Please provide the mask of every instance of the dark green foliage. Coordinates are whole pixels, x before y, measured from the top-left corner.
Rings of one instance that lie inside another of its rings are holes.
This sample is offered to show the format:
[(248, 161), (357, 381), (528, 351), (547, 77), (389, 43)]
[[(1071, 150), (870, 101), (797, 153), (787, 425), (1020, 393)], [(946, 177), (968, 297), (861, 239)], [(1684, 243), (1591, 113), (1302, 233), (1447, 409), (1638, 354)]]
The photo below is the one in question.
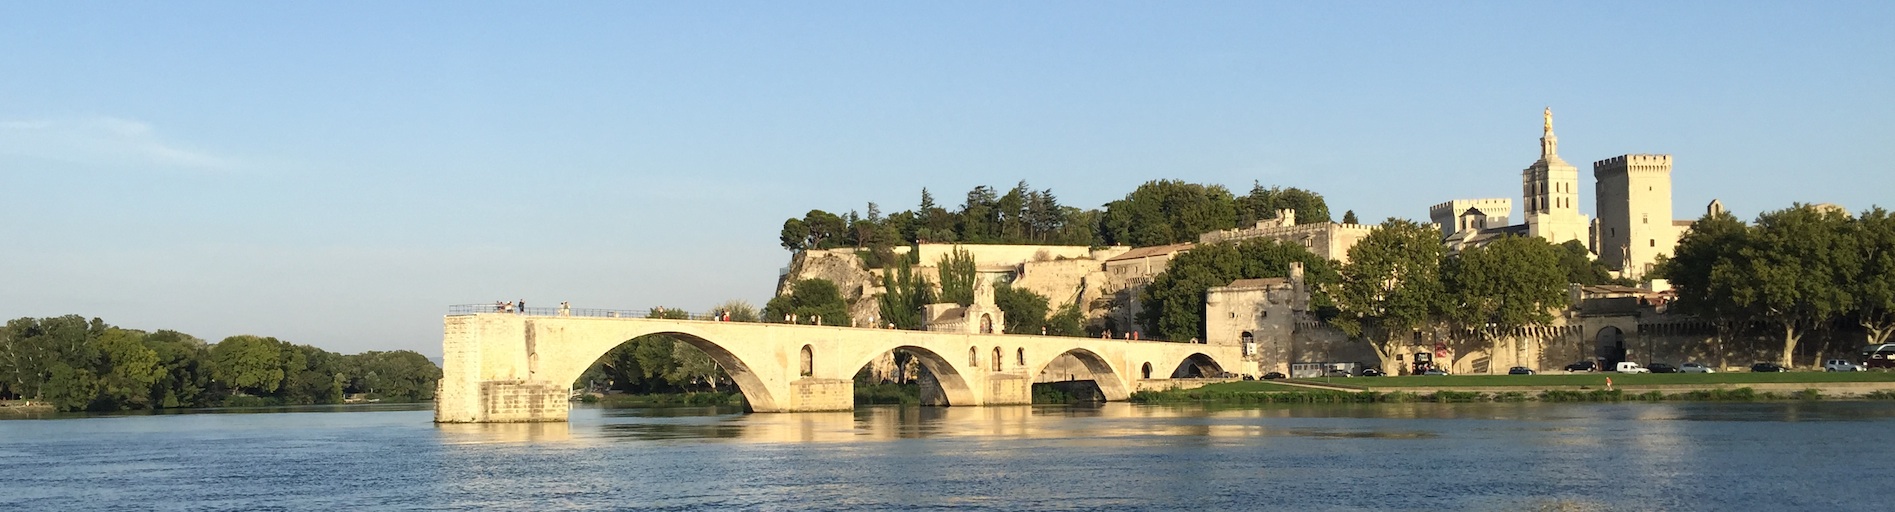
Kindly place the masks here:
[(1086, 317), (1079, 304), (1074, 302), (1060, 309), (1047, 320), (1048, 335), (1059, 336), (1087, 337), (1091, 336), (1086, 329)]
[(823, 325), (840, 326), (850, 326), (850, 318), (848, 314), (848, 305), (833, 282), (823, 279), (808, 279), (793, 283), (789, 294), (776, 297), (767, 303), (764, 312), (764, 321), (775, 322), (786, 322), (786, 317), (793, 317), (795, 323), (810, 324), (819, 319)]
[(1107, 204), (1104, 214), (1102, 232), (1105, 244), (1112, 245), (1150, 246), (1196, 241), (1201, 233), (1235, 227), (1237, 221), (1234, 197), (1221, 185), (1202, 185), (1170, 180), (1146, 182), (1124, 198)]
[(1412, 331), (1438, 318), (1442, 307), (1446, 302), (1446, 291), (1440, 273), (1445, 251), (1438, 231), (1407, 220), (1388, 219), (1349, 250), (1349, 264), (1344, 266), (1332, 297), (1338, 313), (1330, 322), (1352, 336), (1369, 340), (1384, 368), (1396, 368), (1395, 357), (1404, 338)]
[(1577, 240), (1570, 240), (1558, 245), (1559, 268), (1564, 271), (1566, 282), (1590, 286), (1612, 283), (1617, 284), (1627, 284), (1615, 281), (1610, 275), (1610, 271), (1603, 262), (1593, 259), (1585, 245)]
[(885, 292), (878, 298), (880, 319), (898, 329), (919, 330), (924, 327), (925, 320), (922, 316), (922, 307), (933, 302), (935, 295), (932, 282), (913, 272), (913, 265), (905, 258), (901, 258), (889, 271), (884, 273), (883, 285)]
[[(1240, 226), (1254, 225), (1255, 221), (1278, 218), (1277, 211), (1284, 209), (1294, 210), (1297, 224), (1325, 223), (1331, 221), (1331, 215), (1324, 199), (1320, 194), (1296, 188), (1263, 187), (1260, 183), (1253, 183), (1253, 188), (1248, 195), (1234, 199)], [(1353, 223), (1346, 215), (1344, 223)]]
[(966, 249), (956, 247), (952, 253), (943, 255), (937, 263), (938, 281), (941, 285), (939, 298), (943, 303), (952, 302), (964, 306), (972, 305), (974, 297), (975, 279), (978, 278), (977, 265), (973, 257)]
[(1878, 268), (1895, 248), (1895, 237), (1881, 238), (1870, 234), (1881, 219), (1873, 211), (1865, 213), (1868, 222), (1858, 221), (1839, 211), (1800, 204), (1790, 208), (1761, 214), (1751, 227), (1722, 212), (1701, 218), (1678, 244), (1673, 257), (1663, 262), (1662, 271), (1679, 291), (1678, 310), (1698, 316), (1732, 331), (1761, 321), (1782, 333), (1779, 363), (1789, 368), (1801, 337), (1813, 329), (1824, 328), (1846, 315), (1872, 319), (1881, 315), (1873, 298), (1877, 277), (1864, 273)]
[(0, 375), (7, 379), (0, 387), (0, 398), (21, 397), (48, 401), (63, 410), (126, 410), (193, 407), (341, 403), (346, 393), (366, 393), (369, 397), (390, 401), (432, 400), (440, 368), (413, 351), (373, 352), (345, 356), (268, 337), (233, 336), (215, 345), (176, 331), (162, 330), (152, 333), (108, 326), (102, 320), (68, 316), (42, 319), (20, 318), (0, 330)]
[(1017, 289), (1007, 285), (1001, 285), (995, 289), (995, 304), (1004, 314), (1005, 320), (1004, 333), (1040, 335), (1042, 328), (1048, 328), (1047, 317), (1049, 309), (1049, 299), (1029, 290)]
[(1354, 210), (1346, 210), (1341, 223), (1346, 224), (1358, 224), (1359, 222)]
[[(1137, 313), (1139, 321), (1151, 338), (1178, 341), (1204, 337), (1204, 293), (1211, 287), (1225, 286), (1238, 279), (1288, 277), (1291, 262), (1301, 262), (1305, 269), (1305, 279), (1311, 290), (1320, 290), (1337, 281), (1337, 274), (1331, 263), (1299, 245), (1260, 239), (1234, 244), (1226, 243), (1203, 245), (1178, 255), (1171, 261), (1164, 272), (1155, 277), (1145, 288), (1143, 298), (1144, 310)], [(1328, 306), (1327, 297), (1317, 294), (1312, 299), (1313, 306)]]
[(1510, 236), (1495, 240), (1483, 246), (1468, 248), (1455, 257), (1445, 260), (1442, 276), (1447, 292), (1446, 317), (1465, 328), (1486, 335), (1506, 332), (1520, 327), (1544, 325), (1553, 320), (1553, 311), (1564, 309), (1569, 300), (1565, 271), (1559, 265), (1561, 250), (1538, 237)]

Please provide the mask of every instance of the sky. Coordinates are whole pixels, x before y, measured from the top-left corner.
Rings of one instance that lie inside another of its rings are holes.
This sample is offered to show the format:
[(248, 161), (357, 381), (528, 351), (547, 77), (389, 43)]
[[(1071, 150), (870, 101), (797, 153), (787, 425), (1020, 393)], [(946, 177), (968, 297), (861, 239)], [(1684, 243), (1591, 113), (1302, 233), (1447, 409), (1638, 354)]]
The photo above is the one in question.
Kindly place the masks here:
[[(1538, 157), (1542, 107), (1553, 108), (1561, 155), (1591, 181), (1586, 163), (1628, 153), (1673, 154), (1675, 217), (1696, 218), (1714, 197), (1744, 219), (1800, 201), (1888, 207), (1895, 133), (1895, 2), (592, 2), (416, 2), (0, 2), (0, 318), (82, 315), (132, 329), (177, 329), (209, 340), (252, 333), (342, 352), (409, 349), (437, 358), (447, 305), (523, 299), (533, 305), (642, 309), (659, 305), (700, 311), (728, 299), (767, 302), (790, 255), (777, 244), (783, 219), (815, 210), (913, 209), (924, 186), (951, 207), (973, 186), (1050, 188), (1064, 204), (1094, 209), (1156, 178), (1224, 185), (1241, 194), (1257, 183), (1319, 191), (1337, 216), (1425, 218), (1428, 205), (1456, 198), (1520, 197), (1519, 172)], [(1582, 213), (1592, 213), (1591, 189), (1581, 191)]]

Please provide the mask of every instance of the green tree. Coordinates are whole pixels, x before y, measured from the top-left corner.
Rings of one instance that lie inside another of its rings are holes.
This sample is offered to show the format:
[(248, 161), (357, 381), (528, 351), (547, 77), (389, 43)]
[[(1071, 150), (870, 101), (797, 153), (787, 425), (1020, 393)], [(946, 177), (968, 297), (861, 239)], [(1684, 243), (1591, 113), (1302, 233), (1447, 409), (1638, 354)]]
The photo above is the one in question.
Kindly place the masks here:
[(885, 272), (883, 276), (884, 293), (879, 297), (879, 315), (883, 321), (893, 325), (898, 329), (921, 330), (925, 325), (925, 320), (922, 316), (922, 307), (935, 301), (932, 283), (913, 271), (913, 264), (906, 258), (900, 258), (890, 271)]
[(1478, 335), (1476, 340), (1482, 348), (1491, 348), (1493, 338), (1522, 327), (1547, 325), (1553, 320), (1553, 312), (1564, 308), (1568, 303), (1566, 271), (1559, 266), (1562, 250), (1539, 237), (1507, 236), (1481, 246), (1469, 248), (1446, 260), (1442, 275), (1445, 284), (1447, 304), (1446, 317), (1463, 328), (1474, 331)]
[(66, 377), (77, 375), (74, 371), (84, 371), (88, 373), (99, 365), (99, 355), (96, 345), (91, 341), (109, 327), (102, 320), (95, 318), (89, 321), (77, 315), (38, 319), (22, 318), (8, 322), (4, 330), (0, 330), (0, 376), (4, 376), (12, 392), (23, 397), (44, 398), (42, 388), (53, 377), (52, 370), (57, 365), (66, 365)]
[(208, 369), (208, 347), (202, 340), (184, 333), (168, 330), (159, 330), (145, 337), (143, 341), (156, 355), (163, 373), (153, 389), (149, 403), (156, 408), (171, 408), (208, 405), (205, 392), (211, 381)]
[(761, 318), (758, 310), (748, 302), (740, 299), (732, 299), (713, 306), (711, 310), (712, 314), (722, 316), (726, 313), (730, 321), (737, 322), (760, 322)]
[(1858, 252), (1855, 258), (1862, 266), (1848, 285), (1848, 293), (1854, 299), (1853, 314), (1858, 323), (1864, 330), (1866, 344), (1886, 343), (1895, 331), (1895, 217), (1879, 206), (1862, 213), (1852, 224), (1851, 235)]
[[(1235, 244), (1227, 243), (1201, 245), (1178, 255), (1145, 287), (1141, 299), (1145, 308), (1136, 316), (1146, 332), (1160, 339), (1179, 340), (1204, 338), (1205, 293), (1209, 288), (1225, 286), (1238, 279), (1288, 277), (1292, 262), (1301, 262), (1305, 269), (1305, 280), (1311, 290), (1318, 290), (1337, 279), (1331, 263), (1299, 245), (1267, 239), (1256, 239)], [(1312, 299), (1312, 306), (1327, 306), (1328, 299), (1319, 293)]]
[(1589, 251), (1584, 244), (1576, 240), (1569, 240), (1557, 246), (1558, 268), (1563, 270), (1566, 282), (1592, 286), (1614, 282), (1610, 272), (1604, 263), (1591, 258)]
[(1728, 339), (1750, 322), (1749, 314), (1731, 300), (1730, 279), (1713, 277), (1720, 273), (1729, 275), (1737, 264), (1738, 252), (1750, 244), (1750, 228), (1728, 212), (1715, 212), (1698, 219), (1680, 240), (1671, 257), (1663, 261), (1658, 269), (1679, 293), (1672, 310), (1695, 316), (1713, 324), (1719, 330), (1719, 338)]
[(1358, 218), (1353, 210), (1346, 210), (1342, 220), (1342, 224), (1358, 224)]
[(54, 362), (47, 370), (43, 391), (40, 398), (51, 403), (60, 410), (74, 411), (86, 409), (98, 394), (99, 379), (91, 370), (83, 368), (74, 368), (63, 362)]
[(1385, 369), (1396, 369), (1395, 358), (1412, 332), (1436, 318), (1445, 299), (1445, 289), (1440, 276), (1441, 262), (1445, 254), (1438, 231), (1408, 220), (1388, 219), (1348, 251), (1349, 261), (1343, 268), (1333, 296), (1338, 313), (1330, 322), (1350, 335), (1367, 339)]
[(1049, 310), (1049, 299), (1030, 290), (1016, 289), (1009, 285), (1001, 285), (995, 289), (995, 304), (1005, 315), (1005, 333), (1040, 335), (1042, 327), (1047, 327), (1047, 317)]
[(1059, 309), (1047, 322), (1049, 335), (1058, 336), (1069, 336), (1078, 337), (1087, 335), (1085, 328), (1086, 317), (1078, 302), (1074, 302)]
[(1730, 300), (1759, 319), (1775, 324), (1783, 333), (1781, 364), (1789, 368), (1797, 345), (1807, 331), (1827, 325), (1852, 306), (1855, 300), (1848, 294), (1847, 283), (1861, 266), (1846, 232), (1846, 216), (1840, 212), (1799, 204), (1788, 209), (1765, 213), (1759, 216), (1749, 246), (1739, 250), (1737, 264), (1726, 268), (1727, 272), (1713, 272), (1713, 280), (1723, 279), (1731, 291)]
[(1277, 210), (1287, 209), (1295, 211), (1297, 224), (1308, 224), (1329, 222), (1331, 218), (1330, 213), (1325, 201), (1320, 194), (1296, 188), (1263, 187), (1260, 183), (1253, 183), (1253, 187), (1249, 194), (1235, 199), (1239, 225), (1251, 225), (1260, 220), (1277, 218)]
[(966, 306), (971, 305), (974, 298), (975, 281), (978, 277), (977, 265), (971, 253), (957, 246), (951, 253), (942, 255), (937, 264), (938, 281), (940, 285), (940, 301), (951, 302)]
[(99, 398), (112, 405), (114, 409), (128, 407), (145, 408), (151, 405), (152, 390), (156, 384), (167, 372), (160, 365), (157, 353), (144, 344), (145, 333), (113, 327), (106, 330), (96, 341), (105, 364), (101, 374), (98, 388)]
[(1170, 180), (1146, 182), (1124, 198), (1107, 204), (1102, 222), (1105, 243), (1115, 245), (1150, 246), (1195, 241), (1201, 233), (1234, 227), (1237, 223), (1234, 199), (1228, 190), (1218, 185), (1202, 185)]
[(279, 347), (282, 343), (276, 339), (249, 335), (230, 336), (210, 347), (213, 380), (231, 389), (255, 395), (270, 394), (278, 389), (284, 377), (282, 353)]
[(810, 234), (810, 227), (803, 219), (791, 218), (785, 221), (779, 236), (781, 246), (791, 251), (800, 251), (806, 249)]
[(780, 321), (787, 315), (795, 315), (798, 323), (806, 323), (819, 318), (823, 325), (840, 326), (850, 326), (848, 306), (834, 283), (825, 279), (805, 279), (792, 284), (789, 294), (777, 296), (766, 304), (764, 315), (769, 321)]

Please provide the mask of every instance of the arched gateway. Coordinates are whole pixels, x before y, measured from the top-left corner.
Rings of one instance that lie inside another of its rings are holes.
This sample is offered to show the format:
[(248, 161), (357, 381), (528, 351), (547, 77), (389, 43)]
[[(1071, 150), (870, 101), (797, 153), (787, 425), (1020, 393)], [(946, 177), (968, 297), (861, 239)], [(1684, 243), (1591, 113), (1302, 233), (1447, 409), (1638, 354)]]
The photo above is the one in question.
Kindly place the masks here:
[[(1169, 367), (1207, 363), (1231, 366), (1241, 361), (1240, 347), (1073, 337), (949, 333), (774, 324), (635, 318), (594, 318), (480, 313), (445, 317), (443, 374), (436, 400), (438, 422), (565, 421), (572, 384), (596, 359), (628, 339), (651, 334), (668, 334), (705, 352), (733, 378), (754, 412), (828, 411), (853, 409), (853, 374), (874, 358), (897, 348), (913, 353), (936, 379), (948, 403), (954, 406), (1029, 404), (1033, 378), (1056, 357), (1071, 354), (1091, 371), (1108, 400), (1125, 400), (1144, 378), (1132, 372), (1137, 363), (1158, 362)], [(1015, 355), (1013, 364), (999, 364), (1003, 355)]]

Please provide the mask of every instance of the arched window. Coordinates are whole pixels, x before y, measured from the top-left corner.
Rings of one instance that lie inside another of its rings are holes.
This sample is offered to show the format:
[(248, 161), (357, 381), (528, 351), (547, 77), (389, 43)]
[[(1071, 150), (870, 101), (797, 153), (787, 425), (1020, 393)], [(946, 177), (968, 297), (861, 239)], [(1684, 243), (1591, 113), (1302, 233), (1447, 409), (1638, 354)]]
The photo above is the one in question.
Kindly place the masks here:
[(1152, 367), (1151, 363), (1147, 362), (1142, 365), (1141, 372), (1142, 378), (1147, 379), (1151, 379)]
[(978, 349), (975, 347), (970, 347), (969, 352), (969, 361), (968, 363), (971, 368), (979, 368), (978, 357)]
[(1018, 348), (1017, 351), (1017, 364), (1024, 367), (1027, 363), (1026, 362), (1024, 348)]
[(1003, 361), (1001, 348), (997, 346), (993, 348), (992, 353), (991, 363), (993, 371), (998, 372), (1003, 370)]
[(800, 355), (800, 375), (806, 377), (813, 375), (813, 351), (811, 345), (805, 345), (801, 348)]
[(979, 328), (979, 332), (983, 334), (992, 334), (994, 330), (992, 319), (990, 315), (983, 313), (980, 318)]

